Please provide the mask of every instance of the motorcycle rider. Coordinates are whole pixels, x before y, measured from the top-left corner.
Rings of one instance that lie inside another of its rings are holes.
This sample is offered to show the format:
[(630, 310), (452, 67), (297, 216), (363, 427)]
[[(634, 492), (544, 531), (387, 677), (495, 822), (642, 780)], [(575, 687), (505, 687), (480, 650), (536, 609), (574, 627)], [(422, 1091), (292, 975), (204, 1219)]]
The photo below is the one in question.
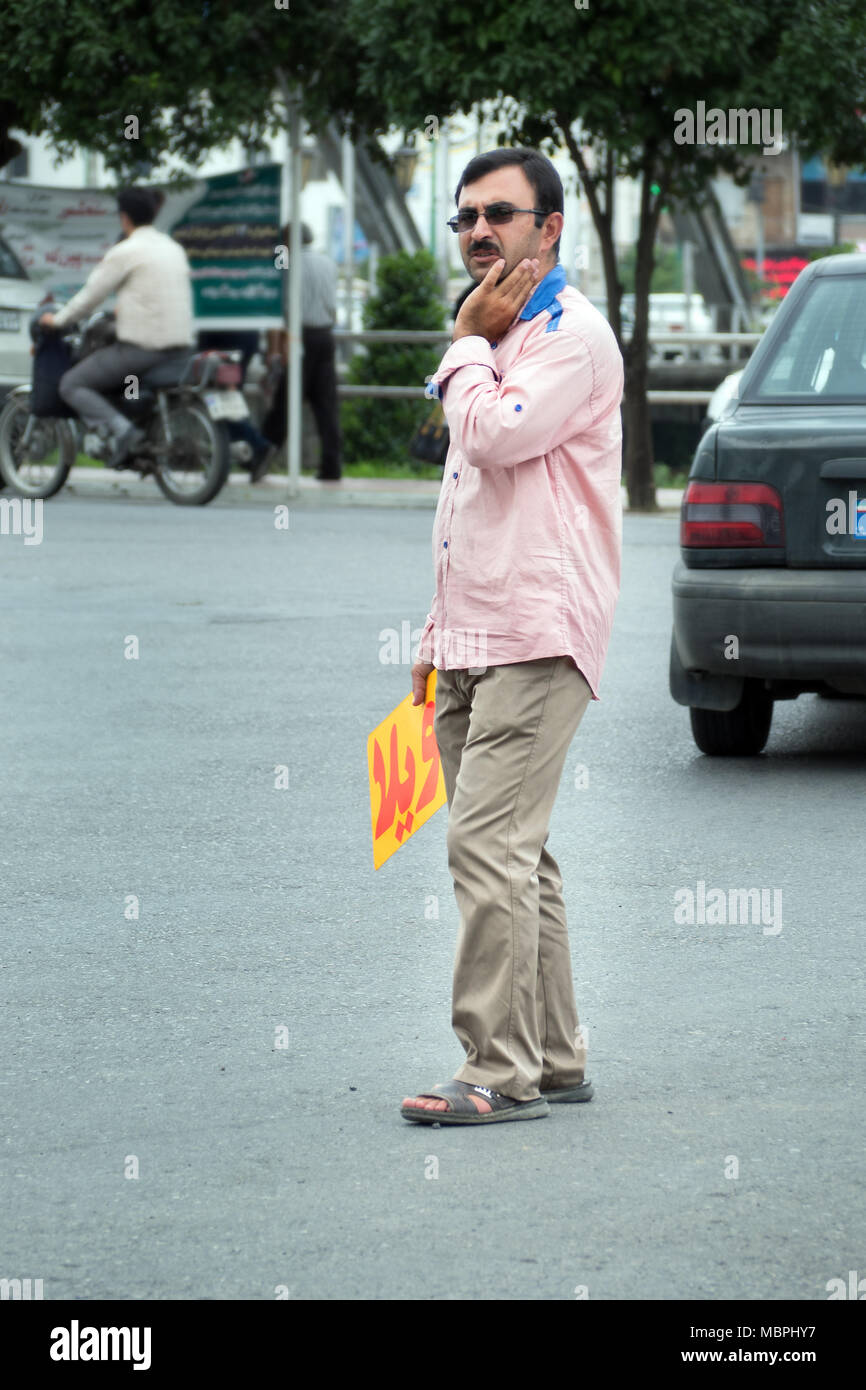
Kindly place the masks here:
[(191, 348), (193, 339), (190, 267), (184, 249), (176, 240), (151, 226), (161, 201), (144, 189), (134, 187), (120, 191), (116, 199), (123, 234), (92, 271), (85, 284), (60, 312), (42, 314), (40, 323), (55, 330), (81, 321), (109, 296), (116, 293), (116, 342), (99, 349), (65, 372), (58, 385), (61, 397), (87, 426), (109, 437), (114, 448), (106, 466), (122, 467), (132, 451), (145, 441), (145, 433), (136, 427), (100, 393), (125, 387), (128, 377), (137, 378), (166, 357)]

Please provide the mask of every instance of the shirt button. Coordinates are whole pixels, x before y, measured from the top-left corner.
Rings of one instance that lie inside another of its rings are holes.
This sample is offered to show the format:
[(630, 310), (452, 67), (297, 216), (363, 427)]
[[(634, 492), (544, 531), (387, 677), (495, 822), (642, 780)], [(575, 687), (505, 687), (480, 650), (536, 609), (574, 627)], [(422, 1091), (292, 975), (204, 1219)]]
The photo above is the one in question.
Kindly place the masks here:
[(494, 349), (498, 346), (498, 342), (492, 342), (490, 347)]
[(516, 412), (518, 412), (522, 411), (522, 405), (518, 404), (516, 404), (514, 408)]
[(454, 479), (457, 479), (459, 473), (455, 472), (452, 475)]
[(443, 543), (444, 548), (446, 548), (448, 547), (448, 543), (449, 542), (445, 541)]

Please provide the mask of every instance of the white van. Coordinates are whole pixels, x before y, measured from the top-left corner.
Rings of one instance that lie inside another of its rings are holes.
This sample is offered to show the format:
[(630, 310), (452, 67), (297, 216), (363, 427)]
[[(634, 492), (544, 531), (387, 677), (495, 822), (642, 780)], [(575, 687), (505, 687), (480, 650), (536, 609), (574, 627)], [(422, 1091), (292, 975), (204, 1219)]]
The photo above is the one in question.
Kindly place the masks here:
[[(654, 336), (682, 332), (703, 333), (713, 333), (713, 320), (702, 295), (697, 293), (670, 292), (651, 294), (649, 300), (649, 331), (651, 343)], [(689, 349), (671, 344), (662, 344), (653, 355), (662, 360), (683, 360), (690, 355), (704, 359), (711, 357), (714, 349), (718, 354), (718, 346), (710, 344), (703, 344)]]
[(31, 340), (29, 330), (30, 320), (45, 295), (45, 290), (29, 280), (27, 274), (6, 242), (0, 236), (0, 401), (13, 386), (29, 383), (31, 376)]

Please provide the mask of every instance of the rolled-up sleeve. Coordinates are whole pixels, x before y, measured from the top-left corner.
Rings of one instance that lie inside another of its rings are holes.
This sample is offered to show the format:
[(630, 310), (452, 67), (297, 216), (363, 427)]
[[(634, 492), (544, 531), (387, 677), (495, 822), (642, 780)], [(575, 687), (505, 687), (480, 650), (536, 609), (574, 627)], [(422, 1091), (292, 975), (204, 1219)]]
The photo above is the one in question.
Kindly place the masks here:
[(503, 377), (498, 374), (492, 349), (486, 339), (474, 335), (461, 338), (448, 349), (430, 383), (438, 389), (452, 439), (470, 465), (480, 468), (508, 468), (547, 453), (593, 423), (595, 380), (593, 357), (588, 343), (579, 335), (561, 330), (536, 336)]

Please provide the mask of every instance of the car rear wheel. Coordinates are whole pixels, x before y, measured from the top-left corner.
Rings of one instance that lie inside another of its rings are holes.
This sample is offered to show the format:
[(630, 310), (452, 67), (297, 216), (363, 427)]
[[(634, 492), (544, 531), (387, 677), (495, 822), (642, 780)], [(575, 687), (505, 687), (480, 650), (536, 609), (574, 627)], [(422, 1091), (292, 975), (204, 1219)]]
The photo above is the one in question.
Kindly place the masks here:
[(697, 746), (705, 754), (719, 756), (754, 756), (761, 752), (768, 739), (773, 714), (773, 699), (758, 681), (745, 680), (741, 702), (730, 712), (690, 707), (691, 728)]

